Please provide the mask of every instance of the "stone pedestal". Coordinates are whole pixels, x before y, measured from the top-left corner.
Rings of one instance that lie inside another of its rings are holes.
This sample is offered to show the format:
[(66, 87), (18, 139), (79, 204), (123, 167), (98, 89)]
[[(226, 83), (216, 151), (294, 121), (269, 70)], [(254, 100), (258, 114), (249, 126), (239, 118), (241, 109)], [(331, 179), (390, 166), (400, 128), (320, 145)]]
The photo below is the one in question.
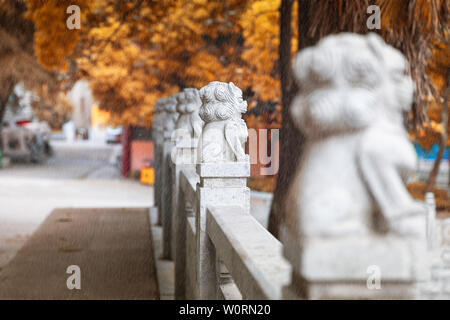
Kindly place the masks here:
[(250, 164), (247, 155), (247, 161), (239, 162), (207, 163), (203, 163), (197, 164), (197, 172), (200, 178), (200, 183), (197, 187), (196, 225), (197, 247), (198, 256), (196, 269), (197, 277), (197, 299), (215, 299), (217, 295), (216, 260), (213, 246), (205, 231), (206, 229), (206, 208), (209, 206), (222, 206), (237, 205), (243, 207), (246, 213), (250, 214), (250, 189), (246, 187), (247, 179), (250, 174)]
[(301, 240), (293, 238), (286, 232), (282, 232), (282, 240), (284, 244), (284, 254), (293, 266), (293, 283), (284, 289), (284, 299), (420, 299), (420, 287), (429, 277), (429, 267), (427, 263), (426, 243), (421, 239), (383, 235), (336, 237), (309, 237)]
[(401, 52), (388, 45), (377, 34), (360, 35), (349, 33), (326, 36), (315, 45), (299, 52), (294, 63), (294, 75), (301, 88), (290, 107), (293, 122), (303, 134), (302, 156), (288, 193), (282, 238), (286, 258), (293, 265), (292, 284), (285, 289), (285, 298), (328, 299), (419, 299), (419, 287), (427, 278), (426, 210), (424, 204), (414, 200), (408, 192), (405, 183), (416, 168), (417, 156), (403, 124), (403, 115), (412, 105), (414, 93), (413, 82), (407, 72), (409, 64)]

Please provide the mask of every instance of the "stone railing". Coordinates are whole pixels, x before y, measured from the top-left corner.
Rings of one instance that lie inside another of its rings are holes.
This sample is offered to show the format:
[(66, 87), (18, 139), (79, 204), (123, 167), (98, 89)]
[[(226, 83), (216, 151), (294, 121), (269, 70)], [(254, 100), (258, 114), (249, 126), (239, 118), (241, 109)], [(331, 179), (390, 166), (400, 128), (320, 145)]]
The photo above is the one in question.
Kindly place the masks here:
[[(250, 191), (246, 185), (250, 170), (248, 156), (235, 161), (201, 162), (197, 153), (199, 138), (191, 119), (198, 121), (181, 105), (188, 104), (183, 93), (177, 95), (179, 118), (170, 120), (173, 108), (171, 100), (159, 101), (155, 107), (155, 124), (153, 131), (155, 146), (155, 200), (163, 230), (163, 257), (175, 261), (175, 299), (280, 299), (282, 295), (282, 288), (290, 283), (291, 267), (283, 256), (281, 243), (276, 239), (250, 215)], [(193, 89), (187, 93), (194, 97)]]
[[(304, 134), (305, 143), (303, 153), (286, 198), (285, 220), (280, 228), (280, 242), (265, 230), (250, 214), (250, 191), (246, 185), (250, 170), (249, 159), (244, 150), (248, 132), (241, 115), (246, 112), (247, 104), (242, 98), (242, 91), (231, 83), (213, 82), (201, 89), (189, 89), (159, 101), (155, 107), (154, 128), (156, 178), (155, 183), (155, 199), (163, 229), (163, 256), (175, 262), (175, 299), (385, 299), (448, 298), (450, 294), (450, 256), (448, 247), (450, 223), (437, 221), (433, 197), (428, 194), (426, 204), (413, 200), (404, 185), (406, 174), (413, 171), (416, 157), (401, 120), (403, 112), (412, 102), (413, 84), (405, 72), (407, 64), (401, 53), (388, 46), (375, 34), (365, 36), (343, 34), (328, 37), (298, 54), (294, 66), (294, 75), (304, 91), (299, 91), (291, 106), (291, 115), (295, 124)], [(353, 54), (360, 51), (356, 59)]]
[[(427, 228), (428, 256), (432, 262), (429, 280), (415, 281), (419, 276), (427, 273), (427, 266), (414, 260), (414, 255), (421, 252), (422, 244), (393, 236), (378, 236), (329, 239), (313, 239), (302, 245), (303, 259), (292, 267), (292, 252), (301, 252), (285, 240), (284, 246), (250, 215), (250, 191), (246, 185), (250, 170), (248, 158), (241, 161), (198, 163), (199, 138), (176, 133), (176, 126), (154, 127), (156, 177), (155, 182), (155, 200), (163, 230), (163, 257), (172, 260), (175, 266), (175, 299), (290, 299), (304, 297), (299, 292), (310, 290), (308, 298), (439, 298), (448, 297), (447, 278), (448, 260), (444, 236), (448, 231), (449, 222), (437, 222), (433, 194), (427, 196)], [(378, 290), (370, 287), (371, 265), (382, 269), (381, 280), (384, 290)]]
[(158, 209), (162, 211), (164, 252), (164, 256), (173, 260), (175, 265), (175, 299), (278, 299), (282, 298), (282, 288), (289, 283), (291, 267), (283, 257), (281, 243), (276, 239), (250, 215), (250, 190), (245, 186), (250, 168), (248, 162), (216, 163), (195, 165), (196, 141), (192, 140), (172, 147), (173, 159), (169, 157), (168, 161), (157, 164), (157, 175), (167, 173), (155, 181), (162, 182), (161, 190), (173, 190), (170, 194), (159, 193), (160, 199), (156, 202), (161, 204), (170, 201), (170, 205), (160, 205)]

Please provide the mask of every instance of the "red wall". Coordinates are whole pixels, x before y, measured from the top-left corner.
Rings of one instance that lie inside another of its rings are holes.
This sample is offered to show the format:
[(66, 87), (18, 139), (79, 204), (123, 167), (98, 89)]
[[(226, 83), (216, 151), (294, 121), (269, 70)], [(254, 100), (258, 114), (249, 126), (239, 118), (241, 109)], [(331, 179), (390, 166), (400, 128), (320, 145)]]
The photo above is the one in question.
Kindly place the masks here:
[(154, 156), (154, 150), (152, 141), (141, 140), (131, 141), (131, 163), (130, 170), (132, 171), (139, 170), (144, 167), (149, 167), (150, 163), (145, 160), (149, 159), (153, 160)]

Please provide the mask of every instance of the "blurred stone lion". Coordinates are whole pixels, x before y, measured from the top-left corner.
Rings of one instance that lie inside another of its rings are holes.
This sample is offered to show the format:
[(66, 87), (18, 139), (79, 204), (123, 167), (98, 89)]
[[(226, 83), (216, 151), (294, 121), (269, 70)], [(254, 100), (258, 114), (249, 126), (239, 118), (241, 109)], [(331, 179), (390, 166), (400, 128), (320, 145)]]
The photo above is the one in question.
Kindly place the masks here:
[(293, 120), (306, 137), (306, 146), (289, 198), (286, 226), (296, 233), (307, 235), (336, 236), (341, 235), (391, 232), (404, 235), (408, 234), (425, 235), (424, 205), (413, 200), (405, 188), (405, 182), (416, 167), (416, 155), (403, 124), (403, 113), (409, 110), (413, 101), (414, 86), (410, 77), (406, 74), (408, 67), (407, 61), (399, 51), (389, 46), (376, 34), (362, 35), (343, 33), (326, 37), (315, 46), (305, 49), (297, 55), (294, 65), (294, 73), (300, 89), (290, 108)]

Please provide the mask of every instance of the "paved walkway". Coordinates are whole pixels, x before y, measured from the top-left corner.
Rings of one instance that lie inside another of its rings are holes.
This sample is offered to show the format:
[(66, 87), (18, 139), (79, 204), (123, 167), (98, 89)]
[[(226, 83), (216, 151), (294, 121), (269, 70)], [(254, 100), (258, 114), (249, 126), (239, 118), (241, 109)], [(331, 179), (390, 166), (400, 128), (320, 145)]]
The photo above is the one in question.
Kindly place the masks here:
[[(104, 209), (57, 209), (52, 212), (0, 274), (0, 299), (159, 299), (154, 258), (151, 242), (151, 232), (148, 208), (106, 208)], [(71, 274), (66, 273), (67, 268), (72, 265), (79, 266), (81, 289), (69, 290), (66, 283)]]
[(53, 145), (55, 151), (55, 155), (42, 164), (29, 164), (25, 163), (13, 164), (9, 167), (0, 169), (0, 272), (52, 211), (57, 208), (128, 207), (148, 207), (153, 205), (153, 191), (151, 186), (142, 185), (137, 181), (121, 179), (119, 170), (112, 165), (109, 160), (113, 153), (115, 146), (87, 143), (68, 143), (58, 142)]

